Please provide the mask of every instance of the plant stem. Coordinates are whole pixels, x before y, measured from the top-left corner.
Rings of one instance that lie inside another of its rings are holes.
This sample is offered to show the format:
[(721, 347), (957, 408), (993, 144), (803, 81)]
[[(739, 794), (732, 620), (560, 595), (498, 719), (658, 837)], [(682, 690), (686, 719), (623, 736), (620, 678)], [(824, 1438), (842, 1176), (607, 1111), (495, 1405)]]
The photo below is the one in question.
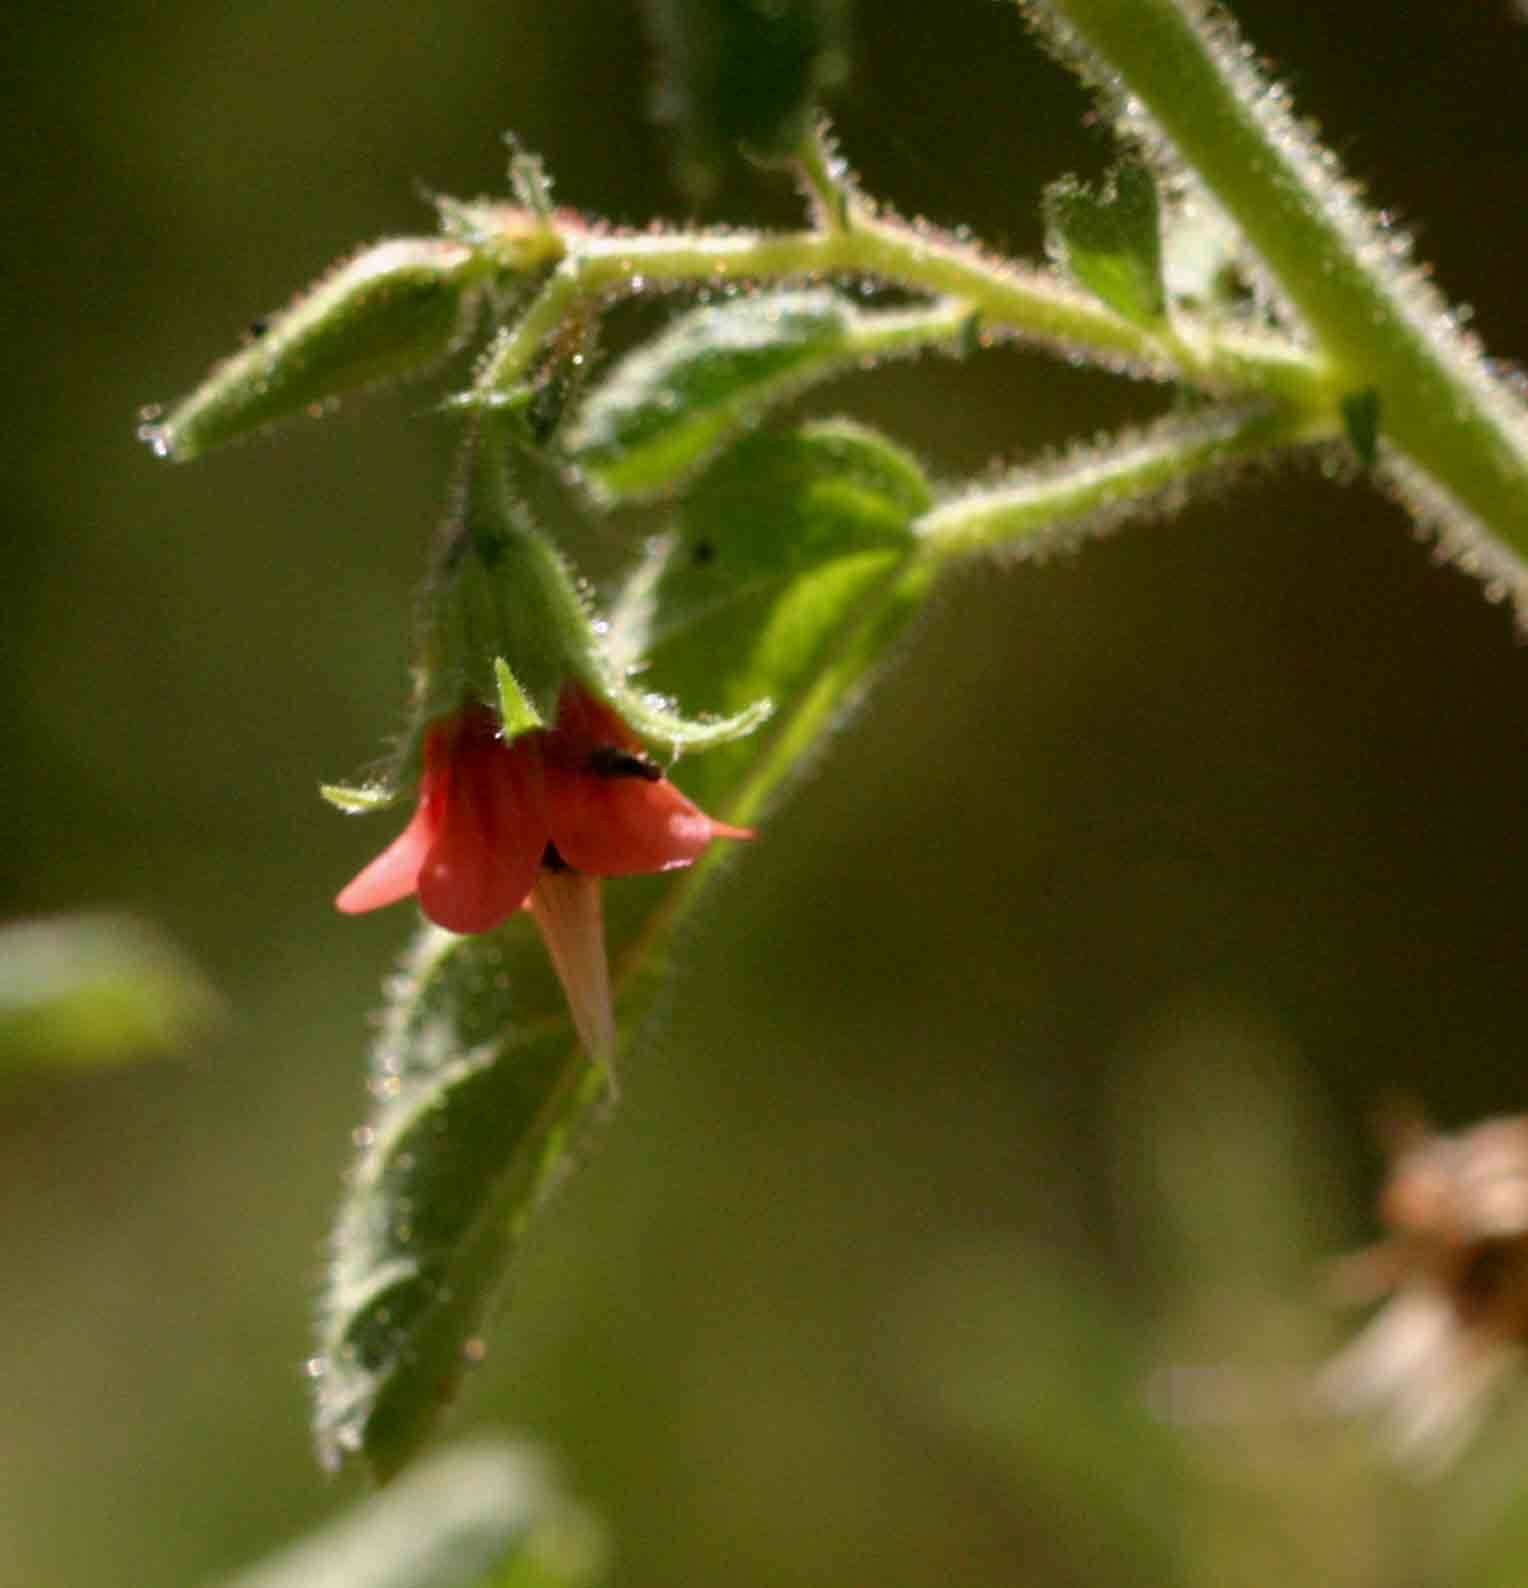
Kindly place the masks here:
[(1178, 505), (1185, 490), (1216, 478), (1235, 465), (1285, 446), (1340, 436), (1340, 422), (1332, 415), (1324, 423), (1295, 416), (1264, 404), (1222, 406), (1182, 418), (1170, 418), (1144, 430), (1081, 449), (1015, 475), (995, 486), (975, 489), (929, 511), (917, 526), (926, 547), (941, 560), (981, 550), (1027, 550), (1107, 529), (1127, 513), (1138, 513), (1156, 500)]
[(842, 229), (769, 234), (706, 231), (628, 236), (568, 235), (566, 255), (520, 322), (503, 336), (482, 369), (476, 392), (489, 403), (521, 382), (544, 341), (577, 302), (640, 294), (648, 289), (699, 285), (725, 289), (760, 282), (796, 282), (827, 277), (867, 277), (951, 300), (965, 317), (976, 317), (982, 341), (1015, 336), (1112, 369), (1189, 382), (1213, 392), (1267, 395), (1309, 413), (1330, 410), (1339, 392), (1321, 361), (1288, 339), (1237, 329), (1189, 337), (1135, 326), (1053, 274), (993, 258), (969, 243), (852, 208)]
[(1404, 265), (1404, 244), (1363, 211), (1329, 159), (1289, 115), (1282, 96), (1257, 76), (1227, 18), (1195, 0), (1034, 0), (1037, 17), (1110, 93), (1143, 105), (1147, 126), (1129, 100), (1122, 105), (1127, 127), (1165, 139), (1237, 223), (1305, 321), (1349, 393), (1372, 388), (1378, 395), (1382, 435), (1442, 486), (1455, 503), (1520, 553), (1528, 553), (1528, 418), (1494, 378), (1419, 272)]

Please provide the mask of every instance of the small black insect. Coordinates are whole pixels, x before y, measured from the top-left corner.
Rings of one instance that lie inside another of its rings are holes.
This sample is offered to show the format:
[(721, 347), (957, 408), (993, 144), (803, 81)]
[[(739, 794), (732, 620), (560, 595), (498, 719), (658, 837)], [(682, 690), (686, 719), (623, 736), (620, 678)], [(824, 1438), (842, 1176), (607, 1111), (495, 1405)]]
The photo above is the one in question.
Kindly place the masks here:
[(594, 775), (605, 778), (635, 778), (650, 782), (660, 781), (663, 775), (660, 768), (641, 756), (615, 746), (603, 746), (591, 751), (587, 761), (587, 768)]

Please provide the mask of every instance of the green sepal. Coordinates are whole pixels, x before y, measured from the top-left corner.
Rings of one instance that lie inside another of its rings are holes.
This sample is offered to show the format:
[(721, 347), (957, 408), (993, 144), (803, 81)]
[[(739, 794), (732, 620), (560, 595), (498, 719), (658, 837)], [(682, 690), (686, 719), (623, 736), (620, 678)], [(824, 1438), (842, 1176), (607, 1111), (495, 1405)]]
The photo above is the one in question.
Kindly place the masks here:
[(603, 679), (603, 688), (595, 690), (622, 718), (628, 727), (649, 746), (673, 756), (709, 750), (748, 737), (770, 719), (776, 707), (770, 698), (757, 699), (732, 714), (703, 718), (687, 717), (675, 710), (664, 694), (638, 692), (612, 674)]
[(159, 423), (146, 427), (144, 434), (159, 454), (182, 462), (276, 421), (298, 414), (354, 389), (408, 375), (437, 363), (457, 347), (470, 322), (473, 284), (485, 273), (487, 262), (459, 243), (441, 239), (409, 238), (377, 243), (343, 264), (262, 329), (245, 348), (221, 364)]
[[(574, 1036), (565, 998), (530, 922), (522, 913), (491, 934), (463, 938), (426, 927), (400, 975), (392, 979), (368, 1084), (374, 1104), (338, 1223), (321, 1318), (317, 1416), (319, 1447), (331, 1460), (357, 1453), (382, 1475), (397, 1471), (419, 1446), (456, 1390), (502, 1276), (545, 1192), (570, 1165), (607, 1092), (607, 1069), (592, 1064)], [(859, 695), (872, 669), (923, 604), (936, 568), (913, 529), (930, 496), (917, 465), (900, 449), (858, 426), (834, 424), (748, 440), (712, 468), (677, 531), (649, 551), (619, 605), (628, 642), (647, 648), (654, 682), (725, 712), (767, 693), (778, 708), (765, 730), (680, 767), (684, 790), (720, 821), (751, 823)], [(617, 1061), (626, 1055), (664, 990), (671, 946), (712, 871), (739, 847), (717, 842), (690, 870), (612, 880), (603, 897), (619, 1034)], [(732, 511), (745, 482), (760, 510), (758, 521)], [(702, 537), (716, 552), (694, 564)]]
[(364, 814), (391, 807), (401, 796), (401, 790), (392, 783), (373, 782), (361, 785), (329, 783), (320, 785), (320, 795), (328, 803), (346, 814)]
[(494, 667), (497, 689), (497, 699), (502, 736), (505, 742), (510, 742), (524, 734), (545, 727), (545, 720), (520, 688), (508, 664), (501, 657), (495, 658)]
[(854, 311), (843, 299), (828, 291), (765, 292), (694, 310), (674, 322), (660, 337), (625, 358), (587, 400), (565, 444), (573, 460), (606, 499), (638, 499), (673, 489), (769, 404), (805, 385), (824, 367), (832, 367), (854, 328)]
[(464, 450), (460, 517), (449, 533), (427, 597), (409, 724), (386, 768), (359, 785), (322, 784), (322, 797), (349, 814), (383, 809), (397, 801), (414, 780), (429, 724), (456, 715), (470, 702), (497, 710), (506, 740), (555, 723), (564, 685), (575, 683), (609, 706), (649, 749), (668, 758), (709, 749), (751, 734), (772, 714), (768, 698), (754, 699), (723, 715), (683, 716), (663, 694), (634, 686), (610, 647), (607, 626), (596, 622), (587, 596), (565, 559), (513, 491), (508, 466), (518, 419), (513, 410), (483, 414)]
[(1129, 321), (1148, 328), (1163, 323), (1166, 308), (1158, 195), (1153, 177), (1144, 165), (1128, 161), (1111, 172), (1100, 189), (1092, 189), (1069, 176), (1048, 187), (1044, 200), (1048, 252), (1055, 261), (1104, 304)]
[(1340, 399), (1339, 406), (1347, 438), (1363, 467), (1372, 468), (1376, 462), (1381, 424), (1381, 399), (1377, 389), (1369, 387), (1345, 395)]
[[(685, 718), (655, 693), (634, 688), (608, 653), (606, 636), (568, 564), (512, 490), (508, 469), (512, 415), (484, 415), (469, 448), (463, 517), (452, 538), (429, 603), (431, 615), (421, 667), (416, 719), (419, 724), (456, 712), (467, 699), (503, 709), (501, 667), (510, 675), (515, 697), (509, 708), (517, 721), (527, 712), (543, 723), (555, 723), (562, 686), (574, 682), (610, 706), (651, 749), (671, 755), (706, 749), (752, 732), (770, 713), (765, 700), (719, 718)], [(506, 719), (507, 732), (523, 731)]]

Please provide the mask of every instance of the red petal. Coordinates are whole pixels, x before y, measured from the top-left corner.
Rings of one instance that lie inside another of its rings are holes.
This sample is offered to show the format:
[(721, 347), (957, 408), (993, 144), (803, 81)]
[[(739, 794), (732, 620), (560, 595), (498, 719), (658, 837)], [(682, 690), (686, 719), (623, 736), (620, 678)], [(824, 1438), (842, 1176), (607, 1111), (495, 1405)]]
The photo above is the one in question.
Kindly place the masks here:
[(553, 755), (572, 764), (582, 764), (590, 751), (600, 747), (615, 747), (632, 751), (640, 750), (640, 741), (618, 714), (577, 685), (567, 683), (560, 692), (556, 725), (551, 734)]
[(639, 777), (607, 777), (588, 772), (575, 772), (549, 764), (546, 768), (546, 807), (553, 842), (562, 858), (576, 870), (604, 876), (658, 872), (691, 864), (716, 837), (752, 838), (749, 831), (713, 821), (667, 780), (649, 781)]
[(420, 799), (413, 816), (401, 834), (342, 890), (336, 899), (336, 907), (344, 913), (363, 913), (390, 905), (416, 891), (419, 872), (437, 835), (449, 794), (451, 753), (458, 732), (454, 723), (441, 723), (432, 728), (426, 738)]
[(338, 895), (335, 902), (340, 911), (351, 914), (363, 913), (390, 905), (415, 892), (421, 867), (434, 839), (434, 830), (425, 807), (421, 805), (403, 832), (359, 873)]
[(491, 737), (471, 731), (459, 740), (453, 755), (451, 788), (437, 837), (418, 875), (420, 906), (431, 920), (451, 931), (466, 934), (490, 930), (523, 906), (535, 881), (548, 837), (521, 754)]

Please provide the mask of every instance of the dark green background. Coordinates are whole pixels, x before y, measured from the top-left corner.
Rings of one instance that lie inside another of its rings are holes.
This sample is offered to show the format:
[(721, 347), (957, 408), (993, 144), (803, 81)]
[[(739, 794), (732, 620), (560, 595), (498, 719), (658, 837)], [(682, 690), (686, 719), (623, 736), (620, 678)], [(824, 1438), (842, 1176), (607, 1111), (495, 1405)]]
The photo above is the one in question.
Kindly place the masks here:
[[(1528, 663), (1508, 615), (1429, 557), (1393, 506), (1305, 471), (1245, 485), (1171, 523), (1142, 525), (1058, 564), (957, 577), (875, 697), (719, 886), (661, 1040), (627, 1071), (623, 1105), (589, 1165), (540, 1225), (464, 1414), (544, 1436), (617, 1535), (621, 1584), (919, 1584), (1091, 1580), (1018, 1488), (931, 1430), (899, 1323), (951, 1251), (1064, 1252), (1134, 1296), (1147, 1291), (1115, 1161), (1130, 1078), (1163, 1046), (1288, 1067), (1311, 1125), (1295, 1167), (1339, 1187), (1309, 1237), (1326, 1250), (1361, 1238), (1377, 1164), (1363, 1122), (1382, 1092), (1410, 1093), (1448, 1124), (1524, 1106), (1521, 1012)], [(230, 1009), (220, 1034), (180, 1060), (97, 1078), (36, 1078), (0, 1096), (0, 1582), (43, 1588), (192, 1583), (254, 1556), (338, 1502), (307, 1453), (303, 1372), (310, 1298), (359, 1100), (365, 1011), (408, 926), (401, 912), (344, 921), (329, 899), (393, 828), (325, 810), (314, 789), (365, 764), (398, 720), (413, 583), (443, 503), (451, 440), (424, 387), (351, 404), (336, 418), (175, 471), (133, 442), (137, 407), (181, 392), (259, 316), (359, 241), (431, 226), (421, 192), (499, 190), (506, 128), (546, 155), (564, 201), (625, 223), (684, 212), (646, 99), (650, 67), (635, 5), (604, 0), (225, 6), (172, 2), (26, 10), (12, 19), (5, 495), (5, 915), (123, 905), (160, 919), (214, 977)], [(1308, 6), (1261, 1), (1238, 11), (1377, 202), (1397, 206), (1495, 353), (1525, 353), (1528, 33), (1505, 2)], [(870, 188), (903, 208), (1033, 255), (1041, 186), (1069, 169), (1095, 176), (1111, 153), (1083, 98), (1000, 3), (861, 5), (855, 78), (837, 104), (845, 147)], [(907, 365), (821, 393), (811, 411), (854, 411), (918, 448), (943, 480), (1160, 408), (1163, 396), (1009, 350), (963, 366)], [(786, 223), (794, 212), (779, 181), (738, 167), (708, 217)], [(613, 564), (631, 524), (576, 530), (594, 564)]]

